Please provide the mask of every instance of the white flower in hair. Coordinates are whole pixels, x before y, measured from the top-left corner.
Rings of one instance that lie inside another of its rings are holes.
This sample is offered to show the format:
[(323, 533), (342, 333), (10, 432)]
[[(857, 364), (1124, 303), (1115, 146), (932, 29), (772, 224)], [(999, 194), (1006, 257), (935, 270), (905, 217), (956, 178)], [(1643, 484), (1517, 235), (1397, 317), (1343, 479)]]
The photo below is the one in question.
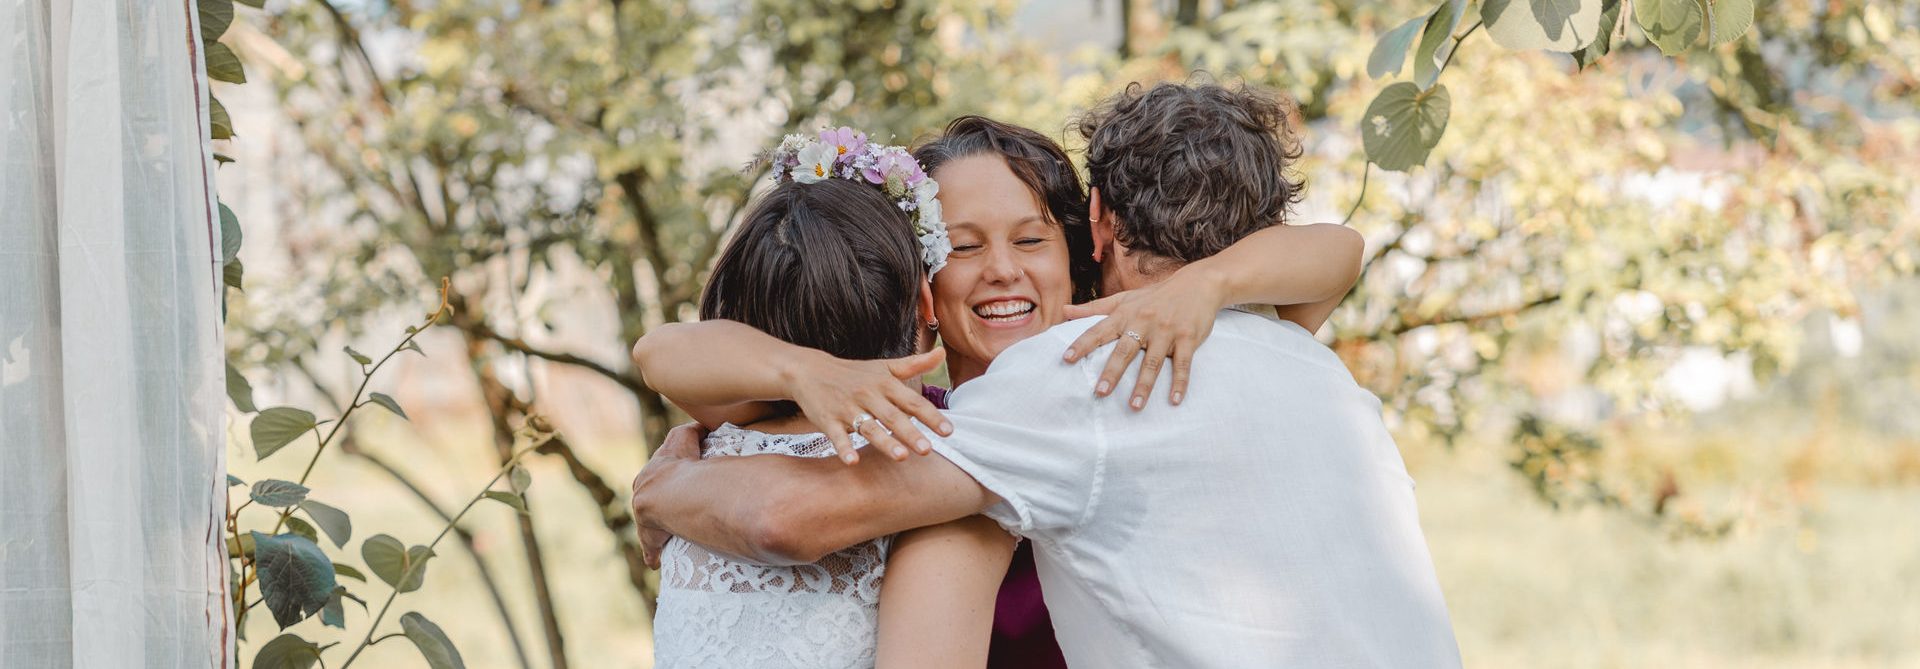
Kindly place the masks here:
[(839, 154), (835, 146), (821, 143), (815, 143), (807, 146), (799, 151), (797, 156), (799, 164), (792, 168), (792, 178), (798, 183), (811, 184), (833, 177), (835, 172), (834, 164)]

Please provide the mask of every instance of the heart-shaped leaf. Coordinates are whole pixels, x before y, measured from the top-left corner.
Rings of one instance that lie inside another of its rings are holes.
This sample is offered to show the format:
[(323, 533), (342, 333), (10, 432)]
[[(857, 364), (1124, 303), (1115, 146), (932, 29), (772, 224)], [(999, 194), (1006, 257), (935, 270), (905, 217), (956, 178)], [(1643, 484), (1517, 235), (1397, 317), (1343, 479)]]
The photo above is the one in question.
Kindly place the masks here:
[(294, 440), (317, 426), (314, 415), (304, 410), (288, 407), (273, 407), (260, 412), (249, 427), (258, 459), (264, 460)]
[(1404, 65), (1408, 50), (1424, 25), (1429, 13), (1410, 19), (1381, 37), (1370, 54), (1367, 69), (1369, 76), (1379, 78), (1399, 73)]
[(1600, 30), (1601, 0), (1486, 0), (1481, 7), (1481, 17), (1491, 37), (1503, 47), (1516, 50), (1542, 49), (1570, 53), (1585, 46), (1597, 38)]
[(424, 583), (427, 560), (434, 556), (426, 546), (420, 545), (405, 549), (400, 541), (388, 535), (382, 534), (367, 539), (362, 546), (363, 559), (376, 576), (402, 593), (418, 590)]
[(1673, 55), (1685, 51), (1698, 41), (1705, 28), (1704, 13), (1698, 0), (1636, 0), (1633, 4), (1635, 21), (1646, 35), (1664, 54)]
[(1424, 92), (1413, 82), (1401, 82), (1387, 86), (1370, 104), (1361, 123), (1364, 149), (1370, 160), (1384, 169), (1402, 172), (1422, 164), (1443, 135), (1450, 112), (1450, 97), (1445, 85), (1438, 84)]
[(300, 503), (300, 507), (327, 535), (337, 548), (342, 548), (351, 538), (351, 521), (346, 513), (334, 507), (312, 500), (307, 500)]
[(319, 647), (293, 634), (282, 634), (261, 647), (251, 666), (254, 669), (310, 669), (320, 660)]
[(318, 612), (324, 607), (337, 584), (331, 562), (314, 542), (294, 534), (267, 535), (251, 531), (255, 547), (255, 558), (263, 597), (277, 624), (284, 629)]
[(292, 506), (301, 502), (311, 490), (297, 483), (275, 479), (266, 479), (256, 482), (250, 489), (250, 496), (255, 502), (265, 506), (277, 508)]
[(528, 508), (523, 497), (514, 493), (502, 491), (488, 491), (484, 493), (486, 498), (501, 502), (516, 509), (521, 513), (528, 513)]
[(383, 393), (374, 392), (369, 394), (369, 401), (385, 408), (404, 419), (410, 419), (393, 398)]
[(205, 58), (208, 76), (213, 80), (237, 84), (246, 83), (244, 68), (235, 54), (224, 44), (215, 42), (206, 45)]
[(405, 636), (415, 644), (425, 658), (431, 669), (464, 669), (463, 661), (457, 649), (438, 626), (416, 612), (410, 612), (401, 616), (400, 620)]

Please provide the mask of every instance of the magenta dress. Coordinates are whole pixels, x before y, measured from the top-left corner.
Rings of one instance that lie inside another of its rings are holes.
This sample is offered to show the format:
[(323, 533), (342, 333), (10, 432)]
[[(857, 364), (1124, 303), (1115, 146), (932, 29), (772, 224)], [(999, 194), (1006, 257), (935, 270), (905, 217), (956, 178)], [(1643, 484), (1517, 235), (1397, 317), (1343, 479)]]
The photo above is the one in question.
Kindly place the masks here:
[[(1056, 641), (1048, 612), (1044, 602), (1030, 542), (1020, 541), (997, 595), (987, 669), (1065, 669), (1067, 665)], [(947, 409), (948, 389), (923, 384), (923, 395), (938, 408)]]

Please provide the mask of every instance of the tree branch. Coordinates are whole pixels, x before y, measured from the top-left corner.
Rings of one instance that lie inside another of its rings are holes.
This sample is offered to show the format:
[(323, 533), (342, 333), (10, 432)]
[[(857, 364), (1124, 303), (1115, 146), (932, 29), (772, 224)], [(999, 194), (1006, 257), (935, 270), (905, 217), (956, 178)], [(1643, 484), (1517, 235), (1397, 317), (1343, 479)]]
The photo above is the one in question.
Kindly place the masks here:
[(473, 337), (497, 342), (507, 349), (546, 360), (581, 367), (603, 376), (636, 393), (648, 391), (644, 383), (631, 374), (624, 374), (598, 362), (569, 353), (551, 351), (532, 346), (520, 338), (508, 336), (493, 329), (481, 319), (465, 315), (464, 310), (456, 310), (453, 322), (455, 326)]
[(627, 505), (627, 498), (614, 489), (601, 477), (581, 460), (571, 445), (562, 438), (556, 436), (535, 451), (540, 454), (557, 455), (563, 460), (576, 481), (585, 489), (600, 508), (604, 527), (613, 535), (626, 563), (630, 582), (640, 592), (650, 619), (655, 612), (657, 593), (645, 577), (648, 570), (636, 535), (633, 531), (634, 521)]
[(1471, 325), (1486, 321), (1520, 315), (1525, 312), (1557, 302), (1563, 297), (1559, 293), (1540, 297), (1510, 307), (1488, 311), (1465, 314), (1444, 314), (1422, 319), (1407, 320), (1403, 318), (1399, 324), (1387, 331), (1389, 335), (1397, 336), (1424, 327), (1455, 323)]

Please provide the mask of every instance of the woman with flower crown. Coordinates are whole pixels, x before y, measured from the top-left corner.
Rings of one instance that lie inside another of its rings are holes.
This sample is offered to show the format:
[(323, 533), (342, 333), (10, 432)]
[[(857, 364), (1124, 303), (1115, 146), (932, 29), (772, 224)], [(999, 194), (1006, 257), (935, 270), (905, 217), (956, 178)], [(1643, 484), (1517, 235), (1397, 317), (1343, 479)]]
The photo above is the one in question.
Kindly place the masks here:
[[(1358, 276), (1361, 239), (1340, 225), (1278, 226), (1255, 233), (1214, 257), (1192, 263), (1159, 285), (1105, 298), (1095, 295), (1098, 273), (1081, 181), (1059, 145), (1028, 129), (970, 115), (913, 151), (873, 145), (848, 127), (788, 137), (773, 154), (773, 172), (781, 188), (838, 181), (865, 184), (908, 215), (919, 250), (926, 278), (923, 302), (895, 314), (921, 332), (918, 350), (941, 347), (915, 356), (833, 356), (743, 319), (703, 312), (702, 322), (663, 326), (636, 344), (633, 357), (649, 383), (722, 438), (739, 430), (736, 425), (798, 410), (816, 430), (809, 455), (824, 456), (828, 447), (851, 463), (865, 444), (896, 460), (925, 449), (924, 426), (943, 432), (944, 389), (917, 382), (943, 360), (956, 387), (982, 374), (1001, 350), (1070, 318), (1103, 313), (1109, 317), (1064, 354), (1069, 360), (1125, 335), (1160, 347), (1118, 347), (1093, 393), (1108, 395), (1137, 354), (1154, 361), (1171, 357), (1174, 380), (1167, 400), (1177, 405), (1184, 394), (1187, 357), (1207, 335), (1219, 308), (1246, 303), (1272, 305), (1278, 315), (1316, 331)], [(897, 536), (872, 552), (873, 646), (853, 649), (852, 664), (790, 663), (753, 657), (708, 655), (705, 662), (679, 663), (677, 654), (690, 640), (670, 616), (668, 572), (685, 572), (684, 542), (665, 549), (658, 666), (847, 666), (1064, 667), (1042, 603), (1031, 555), (989, 520), (976, 517)], [(1144, 373), (1127, 401), (1143, 407), (1154, 380)], [(730, 289), (717, 265), (707, 300)], [(868, 643), (846, 635), (803, 642), (850, 644)], [(705, 636), (702, 646), (727, 645)], [(746, 242), (737, 236), (728, 254)]]

